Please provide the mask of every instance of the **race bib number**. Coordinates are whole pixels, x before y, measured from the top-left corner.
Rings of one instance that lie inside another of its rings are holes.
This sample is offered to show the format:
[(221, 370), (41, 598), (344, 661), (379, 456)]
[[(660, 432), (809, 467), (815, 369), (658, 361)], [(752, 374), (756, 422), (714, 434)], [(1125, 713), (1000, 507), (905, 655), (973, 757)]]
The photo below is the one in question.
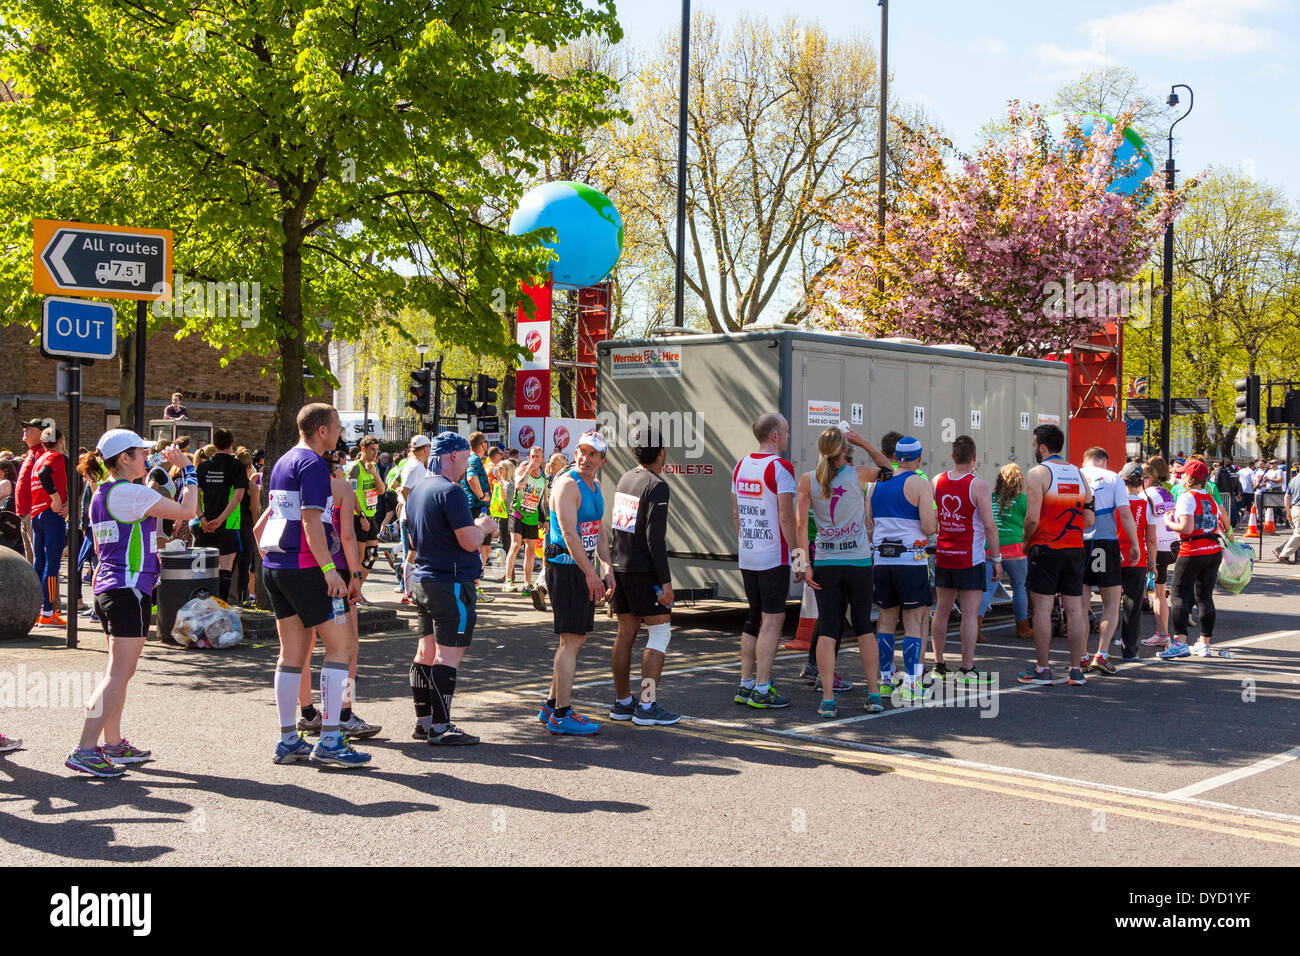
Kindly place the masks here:
[(374, 510), (378, 503), (379, 495), (376, 489), (372, 487), (368, 489), (365, 494), (365, 505), (367, 510)]
[(589, 557), (594, 553), (597, 546), (601, 523), (599, 519), (594, 521), (580, 522), (579, 527), (579, 531), (582, 542), (582, 547)]
[(537, 512), (539, 506), (541, 494), (540, 491), (534, 488), (526, 488), (523, 492), (521, 498), (521, 505), (524, 512), (531, 514)]
[(613, 519), (612, 525), (614, 529), (631, 533), (635, 531), (639, 498), (625, 493), (616, 493), (614, 502)]
[(119, 538), (118, 524), (116, 521), (96, 523), (92, 525), (92, 529), (95, 541), (97, 545), (117, 542)]

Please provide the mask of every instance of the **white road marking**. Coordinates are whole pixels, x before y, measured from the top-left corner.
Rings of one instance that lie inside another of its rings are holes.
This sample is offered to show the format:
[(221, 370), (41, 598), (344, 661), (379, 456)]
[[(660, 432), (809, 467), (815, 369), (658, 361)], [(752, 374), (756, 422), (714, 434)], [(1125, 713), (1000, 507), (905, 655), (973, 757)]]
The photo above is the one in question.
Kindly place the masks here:
[(1241, 768), (1221, 774), (1167, 793), (1166, 797), (1177, 798), (1188, 797), (1227, 785), (1236, 781), (1288, 763), (1300, 757), (1300, 746), (1290, 750), (1256, 762)]

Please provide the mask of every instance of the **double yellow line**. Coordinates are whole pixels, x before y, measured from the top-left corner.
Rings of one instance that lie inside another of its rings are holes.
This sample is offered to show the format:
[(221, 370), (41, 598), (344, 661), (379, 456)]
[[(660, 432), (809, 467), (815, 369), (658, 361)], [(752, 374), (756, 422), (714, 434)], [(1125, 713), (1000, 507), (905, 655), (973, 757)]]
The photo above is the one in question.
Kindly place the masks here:
[(1107, 814), (1300, 848), (1300, 824), (1249, 816), (1152, 796), (1141, 796), (1003, 772), (965, 767), (937, 760), (890, 754), (861, 753), (830, 747), (693, 724), (678, 724), (672, 728), (675, 733), (788, 754), (796, 754), (833, 764), (876, 769), (935, 784), (961, 787), (1091, 811), (1101, 810)]

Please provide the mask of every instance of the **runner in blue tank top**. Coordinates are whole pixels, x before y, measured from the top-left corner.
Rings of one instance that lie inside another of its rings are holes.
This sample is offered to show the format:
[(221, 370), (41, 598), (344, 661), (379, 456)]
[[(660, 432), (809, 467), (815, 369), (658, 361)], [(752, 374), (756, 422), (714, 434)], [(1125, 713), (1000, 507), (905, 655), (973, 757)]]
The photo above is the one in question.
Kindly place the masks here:
[[(554, 630), (561, 642), (556, 654), (550, 693), (537, 716), (552, 734), (592, 735), (599, 732), (599, 724), (577, 714), (569, 704), (577, 657), (588, 633), (594, 628), (594, 603), (613, 593), (614, 581), (608, 538), (603, 522), (604, 502), (596, 475), (605, 462), (607, 444), (600, 432), (590, 431), (578, 437), (576, 466), (561, 474), (553, 485), (547, 539), (546, 583), (554, 614)], [(597, 554), (603, 564), (603, 580), (593, 562)]]
[(82, 457), (77, 471), (99, 484), (90, 506), (90, 522), (98, 560), (93, 586), (95, 608), (109, 641), (109, 669), (87, 703), (87, 713), (79, 746), (64, 763), (68, 768), (101, 777), (121, 776), (124, 765), (145, 762), (151, 752), (134, 747), (121, 735), (121, 720), (127, 688), (147, 636), (158, 566), (155, 536), (157, 518), (188, 521), (198, 514), (197, 474), (185, 455), (172, 445), (163, 453), (170, 464), (181, 468), (184, 494), (178, 503), (137, 482), (146, 475), (149, 444), (129, 429), (114, 429), (103, 434), (95, 450)]

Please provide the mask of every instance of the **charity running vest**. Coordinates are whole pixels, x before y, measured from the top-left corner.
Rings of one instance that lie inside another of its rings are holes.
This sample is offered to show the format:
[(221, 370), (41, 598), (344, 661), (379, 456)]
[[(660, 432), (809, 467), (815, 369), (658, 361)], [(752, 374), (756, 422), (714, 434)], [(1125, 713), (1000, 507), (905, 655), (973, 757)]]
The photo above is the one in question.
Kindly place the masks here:
[(865, 498), (854, 466), (845, 463), (831, 479), (831, 498), (824, 498), (815, 472), (809, 473), (811, 508), (816, 527), (816, 564), (849, 564), (868, 567), (872, 562), (871, 548), (865, 525)]
[(542, 497), (545, 493), (546, 481), (544, 474), (534, 477), (528, 475), (521, 481), (517, 482), (515, 495), (511, 508), (511, 516), (519, 518), (525, 525), (536, 526), (539, 522), (539, 513)]
[(1066, 462), (1059, 455), (1046, 458), (1041, 464), (1049, 469), (1052, 480), (1043, 496), (1038, 524), (1028, 546), (1044, 546), (1050, 549), (1084, 548), (1082, 517), (1086, 500), (1084, 479), (1078, 467)]
[(779, 515), (779, 494), (794, 492), (793, 465), (776, 454), (751, 453), (740, 460), (733, 471), (733, 493), (736, 497), (740, 529), (738, 543), (739, 567), (743, 570), (761, 571), (790, 564), (789, 544), (781, 531)]
[(936, 551), (936, 567), (951, 569), (964, 569), (984, 564), (986, 540), (984, 527), (971, 494), (971, 487), (975, 477), (974, 472), (954, 479), (949, 471), (937, 476), (935, 484), (935, 495), (938, 512), (938, 533)]
[(99, 560), (94, 576), (93, 593), (100, 594), (113, 589), (134, 588), (147, 595), (153, 591), (158, 577), (158, 561), (155, 538), (157, 518), (147, 516), (135, 523), (118, 521), (111, 512), (109, 498), (114, 488), (131, 482), (121, 479), (99, 485), (90, 504), (90, 520)]

